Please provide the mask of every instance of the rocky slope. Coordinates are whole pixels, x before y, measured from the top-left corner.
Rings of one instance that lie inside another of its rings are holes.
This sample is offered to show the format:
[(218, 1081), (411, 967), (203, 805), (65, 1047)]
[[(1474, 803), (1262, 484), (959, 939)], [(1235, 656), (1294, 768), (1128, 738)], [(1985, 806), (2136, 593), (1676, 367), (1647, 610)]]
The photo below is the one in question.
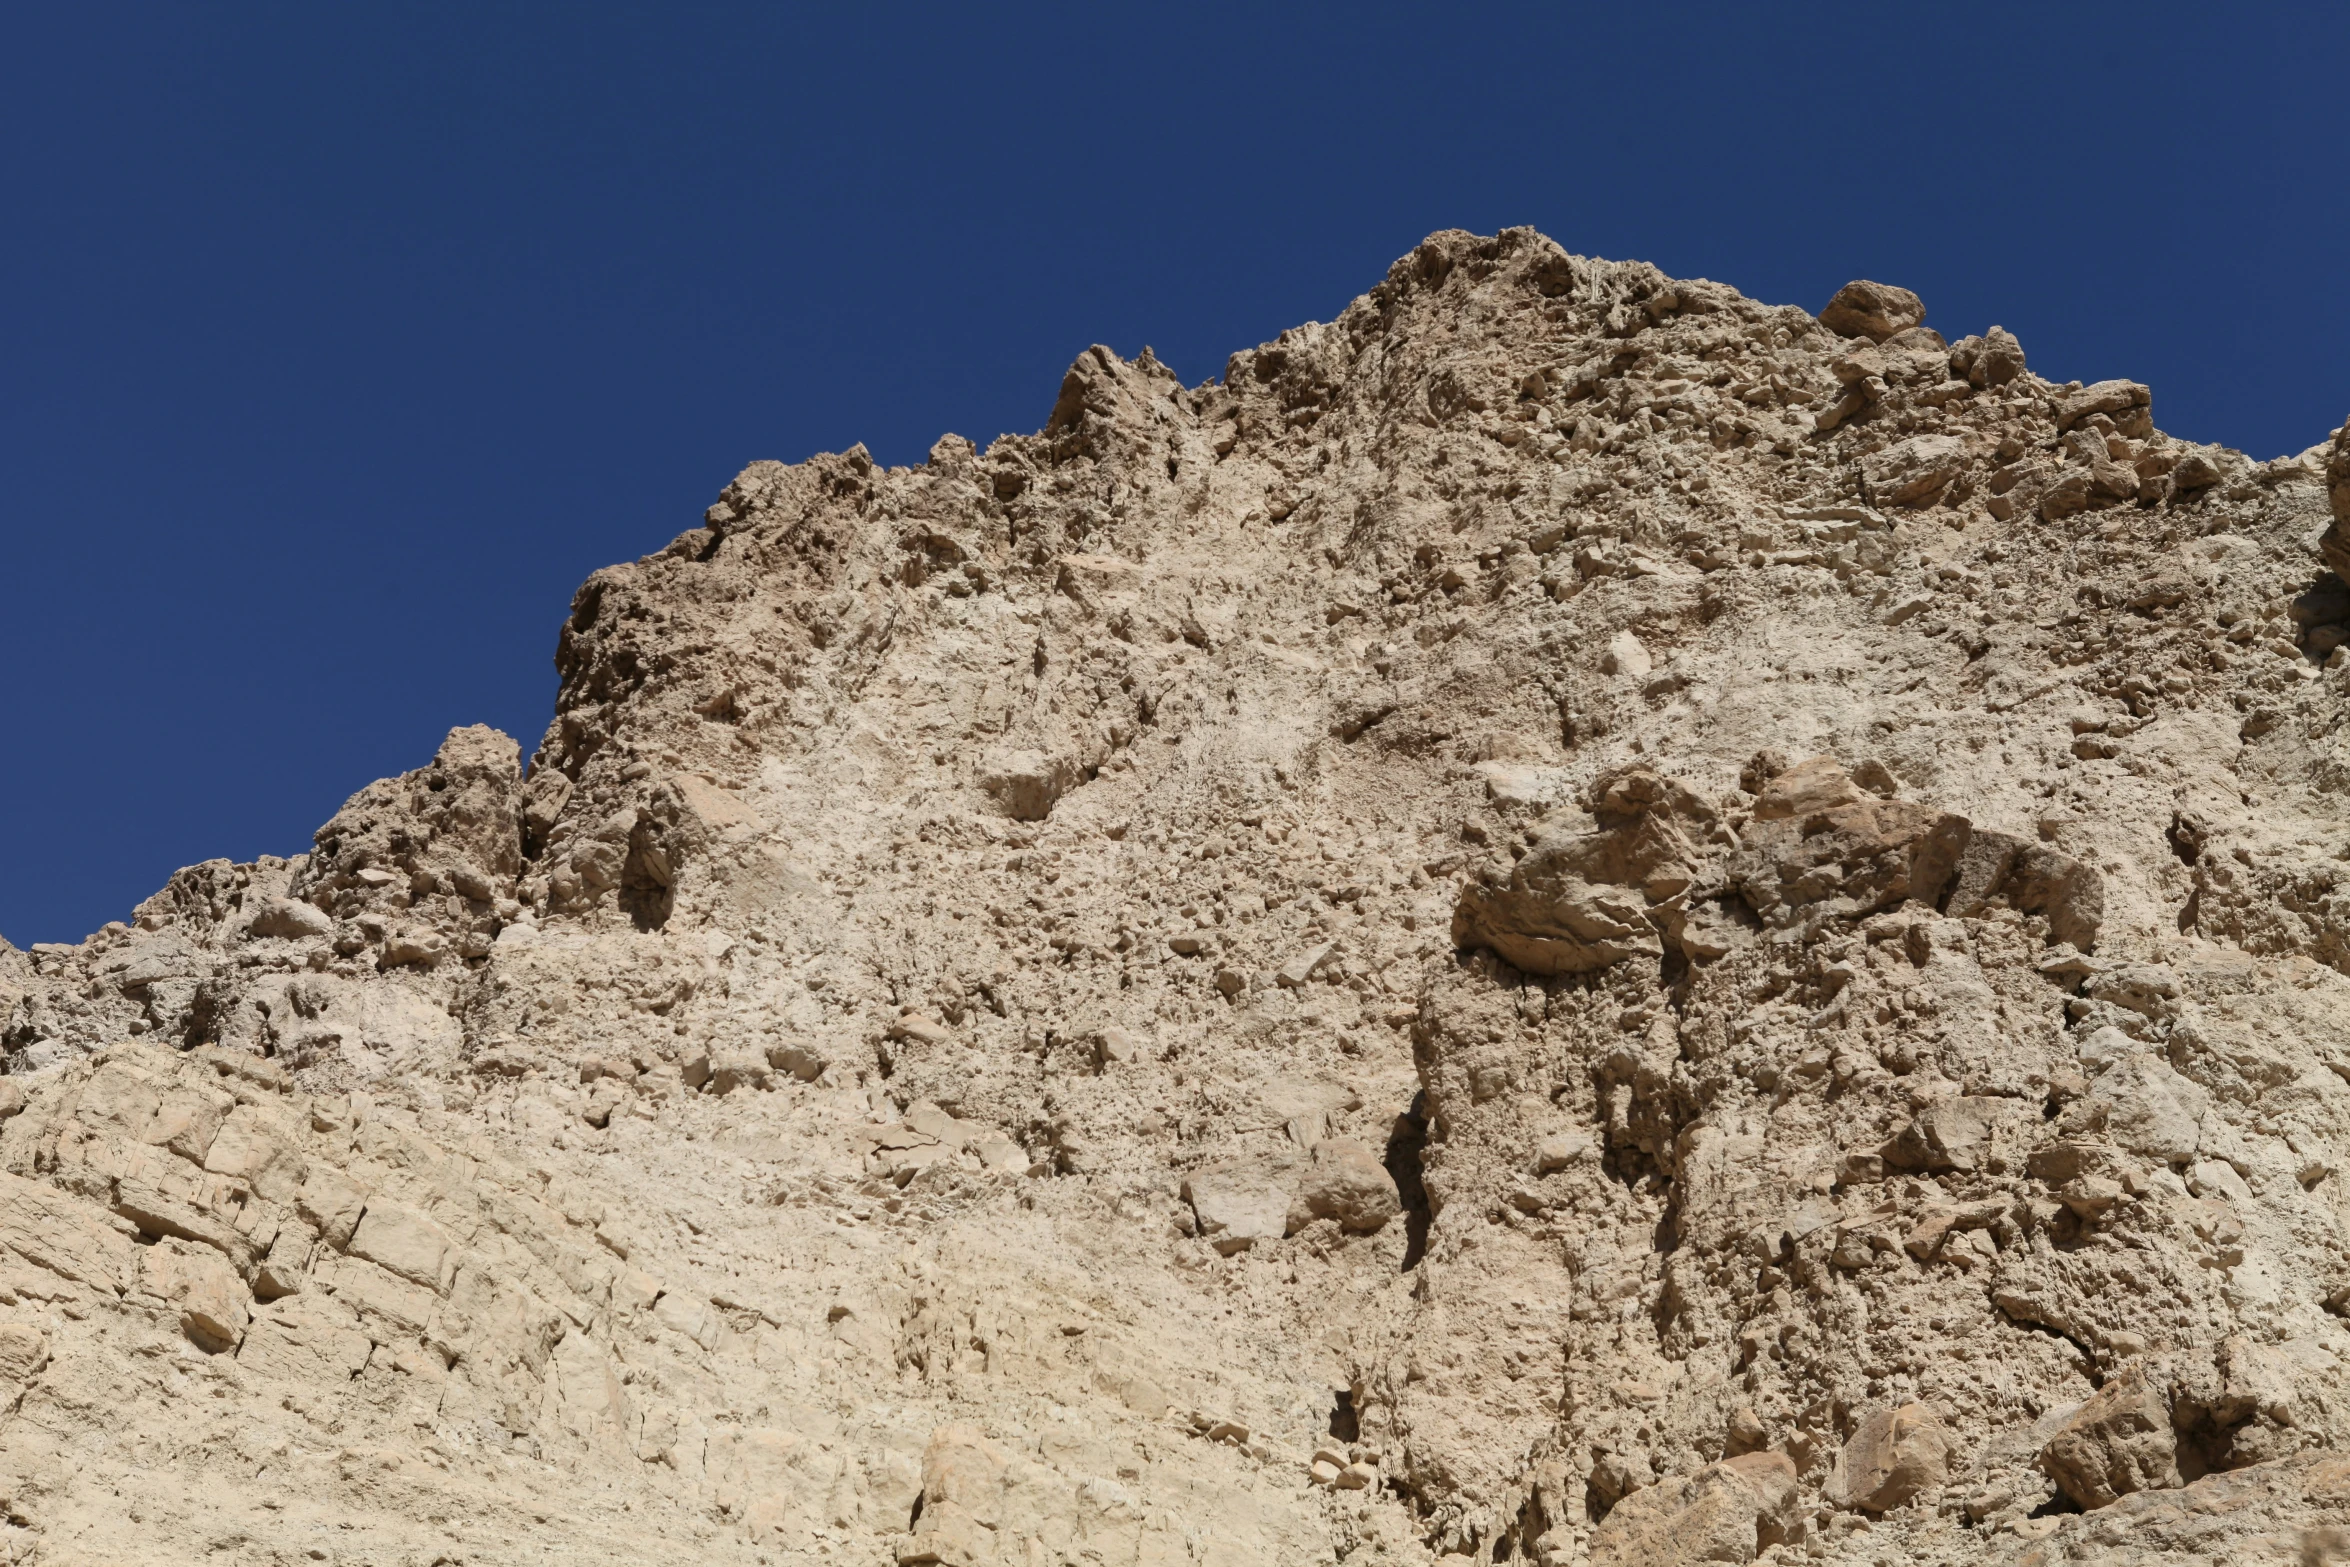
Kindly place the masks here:
[(424, 768), (361, 790), (296, 859), (197, 865), (85, 944), (0, 952), (0, 1560), (51, 1562), (1423, 1563), (1448, 1554), (1550, 1563), (2326, 1560), (2349, 1540), (2350, 748), (2344, 717), (2350, 449), (2321, 450), (2266, 464), (2161, 434), (2143, 385), (2047, 383), (1999, 328), (1947, 344), (1906, 290), (1855, 283), (1817, 316), (1512, 232), (1434, 235), (1339, 316), (1238, 355), (1205, 386), (1096, 347), (1072, 366), (1043, 430), (884, 469), (861, 451), (745, 469), (692, 530), (582, 586), (559, 638), (560, 701), (526, 774), (508, 738), (460, 728)]

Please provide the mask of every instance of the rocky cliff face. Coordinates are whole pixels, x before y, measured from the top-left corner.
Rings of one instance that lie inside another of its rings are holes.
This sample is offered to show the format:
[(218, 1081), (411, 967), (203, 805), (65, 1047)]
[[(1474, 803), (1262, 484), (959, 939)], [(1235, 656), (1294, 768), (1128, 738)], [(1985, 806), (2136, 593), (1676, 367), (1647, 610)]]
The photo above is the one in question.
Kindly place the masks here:
[(1339, 316), (1238, 355), (1206, 386), (1096, 347), (1072, 366), (1042, 431), (888, 470), (861, 451), (745, 469), (691, 531), (584, 584), (560, 633), (558, 709), (526, 773), (505, 736), (458, 729), (425, 768), (362, 789), (295, 860), (201, 864), (85, 944), (0, 952), (0, 1559), (42, 1561), (1098, 1563), (2324, 1560), (2350, 1538), (2350, 890), (2345, 628), (2350, 446), (2265, 464), (2161, 434), (2145, 386), (2048, 384), (2001, 329), (1948, 344), (1906, 290), (1856, 282), (1815, 316), (1510, 233), (1434, 235)]

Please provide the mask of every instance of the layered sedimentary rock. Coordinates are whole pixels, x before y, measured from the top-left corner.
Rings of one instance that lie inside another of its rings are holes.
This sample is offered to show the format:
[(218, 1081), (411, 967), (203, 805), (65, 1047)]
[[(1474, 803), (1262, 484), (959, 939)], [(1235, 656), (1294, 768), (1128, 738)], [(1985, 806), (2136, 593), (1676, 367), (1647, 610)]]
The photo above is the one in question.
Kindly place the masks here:
[(0, 954), (0, 1559), (44, 1561), (1107, 1563), (2324, 1560), (2349, 1538), (2350, 955), (2345, 443), (2265, 464), (2160, 433), (2142, 384), (2050, 384), (1999, 327), (1947, 343), (1909, 290), (1856, 282), (1814, 316), (1514, 232), (1434, 235), (1339, 315), (1238, 355), (1206, 385), (1096, 347), (1076, 360), (1038, 435), (942, 440), (916, 469), (849, 453), (749, 467), (666, 548), (590, 578), (560, 630), (558, 710), (535, 752), (462, 728), (417, 772), (363, 788), (299, 857), (195, 866), (88, 942)]

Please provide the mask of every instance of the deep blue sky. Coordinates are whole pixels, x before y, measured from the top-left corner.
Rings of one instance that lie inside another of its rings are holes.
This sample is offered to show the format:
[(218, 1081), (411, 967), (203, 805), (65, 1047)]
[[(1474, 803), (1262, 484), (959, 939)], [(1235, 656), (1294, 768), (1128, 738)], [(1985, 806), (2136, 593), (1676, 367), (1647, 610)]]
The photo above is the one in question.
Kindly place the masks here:
[(534, 744), (549, 711), (555, 629), (579, 578), (680, 532), (744, 462), (865, 444), (887, 462), (915, 462), (943, 430), (979, 438), (1040, 425), (1068, 360), (1092, 341), (1157, 352), (1194, 382), (1290, 323), (1333, 316), (1428, 230), (1533, 224), (1580, 252), (1641, 259), (1813, 309), (1854, 275), (1915, 287), (1949, 336), (2003, 322), (2047, 375), (2145, 379), (2166, 428), (2271, 456), (2315, 442), (2350, 410), (2350, 32), (2340, 6), (891, 6), (121, 5), (14, 6), (0, 29), (0, 662), (0, 932), (15, 942), (79, 938), (200, 858), (295, 852), (352, 789), (425, 760), (448, 725), (487, 720)]

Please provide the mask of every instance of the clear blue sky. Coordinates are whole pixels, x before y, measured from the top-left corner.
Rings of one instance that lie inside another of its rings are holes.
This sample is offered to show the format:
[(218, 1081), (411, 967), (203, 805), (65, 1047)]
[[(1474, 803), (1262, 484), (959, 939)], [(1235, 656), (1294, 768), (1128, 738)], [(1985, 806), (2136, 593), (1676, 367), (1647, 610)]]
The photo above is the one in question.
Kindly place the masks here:
[(2315, 442), (2350, 410), (2350, 26), (2340, 5), (1096, 6), (120, 5), (15, 6), (0, 29), (0, 661), (0, 932), (15, 942), (79, 938), (197, 859), (295, 852), (352, 789), (423, 761), (450, 724), (489, 721), (534, 744), (549, 714), (555, 629), (579, 578), (680, 532), (744, 463), (866, 443), (884, 461), (915, 462), (943, 430), (979, 438), (1040, 425), (1068, 360), (1096, 340), (1131, 355), (1146, 343), (1194, 382), (1290, 323), (1333, 316), (1428, 230), (1535, 224), (1575, 251), (1640, 259), (1813, 309), (1854, 275), (1915, 287), (1947, 335), (2005, 323), (2049, 376), (2147, 380), (2166, 428), (2270, 456)]

